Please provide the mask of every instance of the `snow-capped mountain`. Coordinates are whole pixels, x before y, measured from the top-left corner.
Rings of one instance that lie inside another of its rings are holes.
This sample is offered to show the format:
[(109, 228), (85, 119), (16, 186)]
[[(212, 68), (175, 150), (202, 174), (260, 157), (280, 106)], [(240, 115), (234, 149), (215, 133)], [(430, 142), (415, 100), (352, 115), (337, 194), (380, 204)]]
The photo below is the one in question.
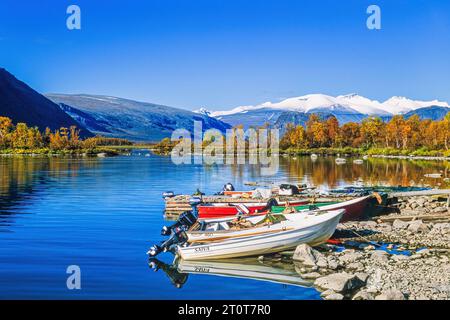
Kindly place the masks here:
[(376, 100), (371, 100), (365, 97), (355, 94), (350, 94), (348, 95), (338, 96), (337, 99), (342, 103), (347, 104), (353, 109), (357, 111), (362, 114), (369, 115), (389, 116), (393, 114), (385, 110), (382, 104)]
[[(425, 101), (413, 100), (402, 97), (393, 97), (383, 102), (371, 99), (355, 94), (342, 95), (335, 97), (323, 94), (310, 94), (302, 96), (290, 98), (277, 102), (267, 102), (252, 106), (242, 106), (226, 111), (215, 111), (210, 113), (211, 116), (233, 125), (241, 124), (248, 125), (260, 125), (266, 122), (273, 123), (277, 122), (278, 117), (284, 112), (315, 113), (328, 113), (337, 117), (340, 123), (345, 123), (351, 121), (360, 121), (369, 116), (379, 116), (384, 119), (388, 119), (394, 115), (399, 114), (405, 114), (416, 109), (433, 106), (448, 107), (448, 103), (436, 100), (430, 101)], [(245, 118), (241, 116), (245, 114)]]
[(411, 111), (421, 108), (433, 106), (445, 107), (449, 107), (448, 103), (436, 100), (431, 101), (427, 101), (413, 100), (403, 97), (395, 96), (385, 101), (382, 105), (383, 109), (393, 114), (404, 114)]
[(209, 116), (211, 116), (211, 112), (205, 108), (201, 107), (203, 108), (197, 109), (199, 110), (195, 110), (192, 112), (199, 114)]

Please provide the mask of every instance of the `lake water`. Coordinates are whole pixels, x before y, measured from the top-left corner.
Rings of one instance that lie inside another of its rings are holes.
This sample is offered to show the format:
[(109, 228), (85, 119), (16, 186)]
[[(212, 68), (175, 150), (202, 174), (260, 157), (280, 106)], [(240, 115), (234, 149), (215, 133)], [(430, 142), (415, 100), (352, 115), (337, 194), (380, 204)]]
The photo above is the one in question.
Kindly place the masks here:
[[(257, 166), (209, 166), (193, 165), (175, 166), (168, 157), (148, 156), (141, 154), (108, 158), (12, 158), (0, 157), (0, 299), (228, 299), (320, 299), (319, 293), (298, 277), (293, 266), (263, 264), (252, 258), (218, 265), (200, 265), (182, 266), (179, 271), (170, 266), (174, 257), (167, 253), (160, 256), (160, 270), (156, 272), (150, 269), (146, 252), (151, 245), (162, 240), (160, 229), (164, 225), (162, 192), (169, 190), (179, 193), (193, 193), (197, 188), (206, 193), (218, 192), (226, 182), (232, 182), (238, 189), (245, 188), (244, 181), (253, 181), (309, 183), (326, 188), (350, 184), (358, 180), (374, 184), (429, 184), (435, 186), (444, 180), (423, 179), (425, 173), (441, 172), (448, 174), (450, 167), (448, 163), (370, 159), (362, 165), (348, 164), (336, 166), (333, 158), (320, 158), (313, 163), (309, 157), (293, 159), (280, 159), (280, 169), (275, 177), (261, 177)], [(66, 285), (67, 275), (66, 270), (69, 265), (78, 265), (81, 271), (81, 290), (69, 290)]]

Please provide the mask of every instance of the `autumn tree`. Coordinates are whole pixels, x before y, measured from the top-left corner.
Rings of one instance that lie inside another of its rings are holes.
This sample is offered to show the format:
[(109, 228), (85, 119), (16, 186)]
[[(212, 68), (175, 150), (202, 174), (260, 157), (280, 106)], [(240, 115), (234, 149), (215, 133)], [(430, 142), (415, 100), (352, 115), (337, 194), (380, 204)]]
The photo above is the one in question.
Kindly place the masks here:
[(9, 143), (9, 135), (13, 128), (13, 125), (11, 119), (7, 117), (0, 117), (0, 147), (7, 147)]
[(363, 141), (363, 143), (367, 146), (376, 146), (380, 139), (382, 137), (384, 124), (380, 117), (370, 117), (363, 120), (361, 126), (361, 134)]
[(329, 142), (331, 146), (336, 146), (338, 145), (340, 141), (339, 128), (339, 123), (336, 117), (334, 116), (330, 116), (326, 121), (326, 128), (329, 141)]
[(442, 121), (441, 121), (439, 126), (442, 132), (443, 140), (445, 149), (448, 150), (449, 150), (450, 146), (450, 112), (448, 112)]
[(357, 123), (353, 122), (349, 122), (345, 124), (340, 128), (340, 137), (342, 141), (342, 146), (349, 147), (359, 147), (362, 141), (361, 134), (360, 125)]

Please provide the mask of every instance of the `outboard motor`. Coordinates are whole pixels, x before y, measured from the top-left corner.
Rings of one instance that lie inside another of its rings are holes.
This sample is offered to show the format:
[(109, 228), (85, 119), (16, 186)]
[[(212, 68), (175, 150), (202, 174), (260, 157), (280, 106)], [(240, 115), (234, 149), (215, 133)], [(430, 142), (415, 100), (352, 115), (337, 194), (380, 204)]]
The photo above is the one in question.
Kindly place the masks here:
[(166, 241), (162, 242), (160, 245), (154, 245), (151, 247), (147, 253), (150, 257), (154, 257), (163, 252), (171, 251), (172, 250), (174, 245), (179, 244), (186, 242), (187, 238), (186, 234), (182, 228), (177, 228)]
[(185, 211), (187, 212), (182, 213), (177, 220), (172, 226), (164, 226), (161, 231), (161, 235), (166, 236), (170, 235), (172, 232), (176, 232), (176, 228), (177, 229), (181, 228), (188, 229), (197, 221), (197, 217), (194, 212), (190, 211)]
[(263, 212), (271, 210), (272, 207), (274, 206), (278, 206), (278, 203), (276, 199), (274, 198), (270, 198), (267, 203), (265, 207), (259, 211)]
[(191, 198), (190, 196), (189, 203), (191, 206), (195, 206), (201, 203), (202, 202), (202, 198), (198, 196), (192, 196)]
[(294, 195), (299, 194), (300, 192), (297, 186), (288, 184), (281, 184), (279, 188), (279, 195), (291, 196)]
[(164, 199), (169, 198), (171, 198), (175, 196), (174, 192), (172, 191), (165, 191), (167, 192), (163, 192), (162, 196)]
[(158, 255), (158, 254), (162, 252), (162, 251), (161, 247), (157, 245), (152, 245), (154, 246), (150, 247), (149, 251), (146, 253), (150, 256), (154, 257)]
[(235, 190), (234, 186), (230, 183), (228, 183), (224, 185), (223, 191), (235, 191)]

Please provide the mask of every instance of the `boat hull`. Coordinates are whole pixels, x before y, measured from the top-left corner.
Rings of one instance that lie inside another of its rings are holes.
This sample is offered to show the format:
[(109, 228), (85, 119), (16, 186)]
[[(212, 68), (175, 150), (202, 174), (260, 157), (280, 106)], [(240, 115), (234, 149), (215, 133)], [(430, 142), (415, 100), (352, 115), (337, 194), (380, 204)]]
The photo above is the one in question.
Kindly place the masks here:
[[(373, 196), (366, 196), (358, 198), (347, 201), (329, 204), (330, 205), (326, 205), (320, 204), (320, 210), (327, 210), (325, 211), (334, 210), (339, 210), (343, 209), (346, 211), (342, 217), (341, 222), (354, 221), (365, 219), (369, 203)], [(304, 212), (310, 209), (303, 209)]]
[[(326, 204), (322, 203), (319, 206), (321, 210), (326, 211), (335, 210), (339, 210), (343, 209), (346, 211), (342, 217), (341, 222), (356, 221), (365, 219), (369, 216), (373, 215), (377, 208), (381, 208), (374, 202), (376, 202), (373, 196), (365, 196), (354, 199), (346, 201), (340, 202), (334, 202), (330, 204)], [(209, 218), (202, 218), (199, 216), (200, 219), (207, 222), (220, 221), (227, 221), (235, 217), (231, 215), (226, 215), (222, 216)], [(305, 207), (297, 206), (291, 204), (291, 206), (300, 210), (299, 213), (309, 211), (310, 209)], [(279, 213), (283, 213), (284, 208), (281, 206), (275, 206), (273, 213), (277, 214)], [(253, 212), (248, 216), (252, 216), (263, 215), (268, 212)]]
[[(199, 219), (212, 219), (221, 218), (232, 217), (238, 214), (239, 212), (236, 206), (239, 203), (224, 203), (222, 204), (217, 204), (201, 205), (197, 207), (197, 210)], [(248, 208), (250, 215), (259, 214), (266, 207), (267, 203), (242, 203)], [(300, 200), (291, 201), (288, 203), (292, 206), (307, 204), (310, 201), (306, 199), (302, 199)], [(285, 204), (284, 202), (280, 202), (281, 205)]]
[(186, 247), (177, 246), (177, 254), (184, 260), (201, 260), (222, 259), (238, 257), (261, 255), (289, 250), (294, 248), (300, 244), (305, 243), (314, 246), (326, 242), (333, 234), (345, 210), (326, 212), (319, 216), (311, 216), (309, 221), (301, 220), (297, 223), (290, 224), (286, 222), (286, 231), (272, 233), (254, 236), (241, 237), (236, 239), (228, 240), (197, 245), (190, 245)]

